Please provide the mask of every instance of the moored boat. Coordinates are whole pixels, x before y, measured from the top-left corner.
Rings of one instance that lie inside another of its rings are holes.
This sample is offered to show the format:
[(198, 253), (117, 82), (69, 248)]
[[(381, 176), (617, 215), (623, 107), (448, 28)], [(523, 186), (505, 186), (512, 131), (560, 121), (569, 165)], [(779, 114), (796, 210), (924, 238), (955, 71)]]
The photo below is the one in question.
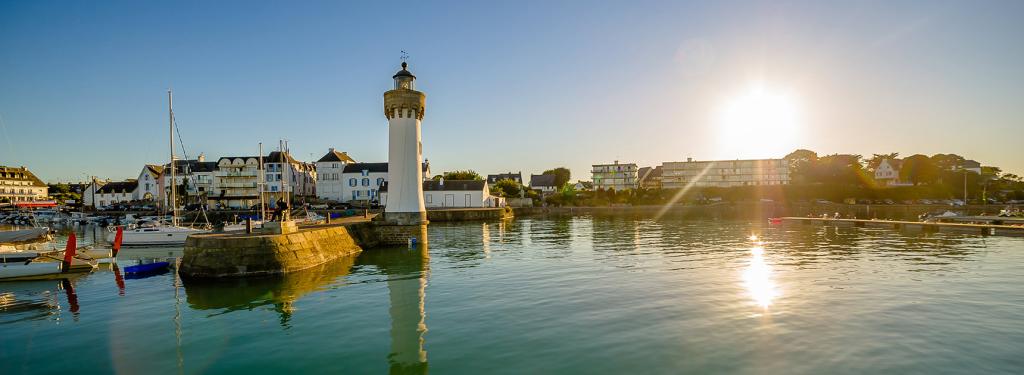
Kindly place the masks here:
[(96, 262), (83, 259), (76, 258), (77, 247), (74, 232), (69, 237), (61, 262), (49, 262), (39, 258), (52, 258), (48, 255), (43, 255), (25, 262), (0, 264), (0, 281), (34, 280), (39, 279), (50, 279), (66, 277), (68, 273), (89, 272), (96, 268)]

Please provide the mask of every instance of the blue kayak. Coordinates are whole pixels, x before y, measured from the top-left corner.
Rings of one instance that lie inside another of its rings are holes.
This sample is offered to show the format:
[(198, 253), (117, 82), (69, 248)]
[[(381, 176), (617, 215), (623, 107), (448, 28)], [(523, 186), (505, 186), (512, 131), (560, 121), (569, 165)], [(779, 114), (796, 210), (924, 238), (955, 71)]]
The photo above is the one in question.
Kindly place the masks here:
[(134, 265), (135, 266), (128, 266), (123, 269), (126, 274), (137, 274), (157, 272), (165, 270), (170, 266), (169, 262), (154, 262), (154, 263)]

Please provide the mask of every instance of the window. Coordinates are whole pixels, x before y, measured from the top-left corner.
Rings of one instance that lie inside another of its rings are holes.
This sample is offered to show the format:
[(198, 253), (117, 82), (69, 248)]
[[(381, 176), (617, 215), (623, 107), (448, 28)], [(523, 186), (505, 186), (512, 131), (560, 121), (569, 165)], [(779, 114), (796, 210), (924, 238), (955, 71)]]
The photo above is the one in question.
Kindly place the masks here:
[(362, 186), (369, 186), (369, 181), (371, 181), (367, 178), (363, 178), (362, 181)]
[(350, 178), (349, 183), (349, 185), (353, 187), (357, 186), (357, 180), (354, 178)]
[(277, 192), (278, 190), (278, 186), (271, 186), (271, 191), (273, 192)]
[(426, 203), (432, 203), (432, 194), (427, 194), (425, 198)]
[(384, 178), (377, 178), (376, 183), (377, 186), (382, 186), (384, 181)]
[(269, 182), (273, 181), (273, 176), (271, 175), (266, 175), (266, 181)]
[(355, 200), (357, 199), (358, 194), (357, 194), (358, 192), (357, 191), (353, 191), (352, 194), (352, 199)]
[(361, 175), (364, 176), (368, 176), (369, 171), (367, 170), (362, 170)]

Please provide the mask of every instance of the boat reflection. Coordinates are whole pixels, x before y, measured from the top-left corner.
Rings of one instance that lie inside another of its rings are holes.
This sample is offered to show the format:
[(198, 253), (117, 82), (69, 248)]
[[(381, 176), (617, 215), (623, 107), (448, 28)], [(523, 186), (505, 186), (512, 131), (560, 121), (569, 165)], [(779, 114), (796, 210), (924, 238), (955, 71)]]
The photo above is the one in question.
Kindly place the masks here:
[(3, 284), (4, 289), (0, 294), (0, 314), (10, 314), (15, 318), (9, 321), (0, 319), (0, 325), (27, 320), (35, 320), (52, 318), (60, 321), (62, 309), (59, 296), (63, 295), (68, 311), (72, 313), (72, 318), (77, 319), (80, 308), (74, 282), (83, 275), (78, 274), (67, 278), (52, 280), (42, 280), (7, 282)]
[(767, 263), (764, 257), (765, 250), (762, 242), (757, 241), (757, 237), (752, 235), (751, 239), (754, 243), (750, 250), (751, 255), (748, 267), (744, 271), (742, 275), (743, 283), (748, 293), (755, 303), (764, 309), (768, 308), (778, 294), (776, 286), (772, 278), (772, 270), (771, 265)]
[(389, 313), (391, 320), (391, 349), (388, 356), (389, 374), (426, 374), (428, 369), (427, 355), (424, 349), (424, 335), (427, 330), (425, 322), (425, 289), (429, 272), (429, 256), (426, 244), (411, 248), (375, 249), (361, 253), (358, 258), (358, 265), (372, 265), (388, 276), (387, 283), (390, 302)]
[(249, 310), (270, 305), (279, 314), (281, 326), (287, 328), (294, 309), (294, 302), (306, 294), (320, 290), (331, 284), (338, 278), (349, 274), (356, 257), (343, 257), (310, 269), (273, 276), (206, 280), (200, 279), (185, 279), (183, 283), (187, 302), (191, 308), (199, 310), (223, 310), (212, 315), (219, 315), (241, 310)]

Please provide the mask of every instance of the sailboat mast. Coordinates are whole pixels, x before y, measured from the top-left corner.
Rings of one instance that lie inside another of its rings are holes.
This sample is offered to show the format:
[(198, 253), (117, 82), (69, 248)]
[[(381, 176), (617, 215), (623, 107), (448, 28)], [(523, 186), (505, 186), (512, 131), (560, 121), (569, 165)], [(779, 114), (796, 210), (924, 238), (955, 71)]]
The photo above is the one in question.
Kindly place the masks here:
[(261, 221), (266, 221), (266, 218), (264, 190), (266, 180), (263, 159), (263, 147), (262, 142), (259, 142), (259, 166), (258, 170), (259, 172), (258, 176), (259, 180), (257, 185), (259, 193), (259, 199), (260, 209), (259, 209)]
[(171, 207), (172, 219), (172, 226), (177, 226), (176, 189), (174, 155), (174, 124), (172, 94), (172, 92), (169, 88), (168, 93), (168, 104), (169, 126), (170, 165), (170, 180), (169, 182), (171, 186), (169, 203)]

